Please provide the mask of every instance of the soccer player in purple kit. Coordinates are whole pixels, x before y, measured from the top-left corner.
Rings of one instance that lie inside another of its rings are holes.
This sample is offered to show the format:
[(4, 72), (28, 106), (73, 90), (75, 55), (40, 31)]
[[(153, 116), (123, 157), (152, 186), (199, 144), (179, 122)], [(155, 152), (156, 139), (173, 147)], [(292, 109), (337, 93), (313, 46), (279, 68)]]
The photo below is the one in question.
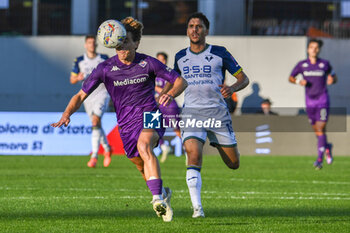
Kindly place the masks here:
[(160, 93), (159, 104), (167, 105), (187, 87), (187, 82), (176, 72), (166, 66), (156, 59), (144, 54), (136, 53), (142, 34), (143, 24), (131, 17), (127, 17), (121, 21), (125, 27), (127, 34), (125, 41), (121, 45), (116, 48), (117, 55), (112, 57), (104, 62), (99, 64), (85, 81), (81, 90), (71, 99), (60, 120), (56, 123), (50, 124), (54, 127), (67, 126), (70, 121), (70, 117), (79, 107), (88, 96), (100, 83), (104, 83), (108, 92), (110, 95), (115, 107), (121, 137), (127, 157), (134, 163), (142, 175), (153, 196), (152, 204), (157, 215), (162, 217), (164, 221), (168, 222), (172, 220), (173, 212), (170, 206), (171, 190), (163, 187), (162, 182), (159, 164), (156, 157), (153, 153), (153, 149), (164, 134), (164, 128), (158, 129), (143, 129), (143, 113), (157, 111), (157, 104), (154, 97), (155, 77), (161, 77), (174, 85), (165, 93)]
[[(306, 111), (310, 122), (318, 140), (318, 157), (314, 164), (316, 169), (321, 169), (322, 167), (324, 151), (326, 153), (327, 159), (327, 163), (330, 164), (333, 162), (332, 149), (332, 144), (328, 143), (326, 133), (326, 125), (328, 120), (330, 101), (327, 89), (327, 85), (336, 84), (337, 78), (329, 61), (318, 57), (321, 48), (323, 44), (322, 40), (312, 39), (308, 43), (307, 50), (308, 58), (299, 62), (294, 68), (288, 80), (292, 83), (298, 84), (305, 87), (306, 107)], [(304, 78), (300, 80), (295, 77), (300, 73)]]
[[(170, 120), (175, 119), (173, 120), (179, 121), (180, 119), (179, 114), (180, 116), (180, 110), (176, 102), (177, 101), (173, 101), (167, 106), (160, 105), (159, 108), (165, 118), (167, 125), (169, 121)], [(162, 150), (162, 155), (160, 159), (160, 162), (165, 162), (167, 158), (167, 156), (171, 149), (169, 145), (167, 145), (162, 138), (159, 142), (161, 150)], [(159, 95), (165, 87), (167, 83), (168, 82), (160, 77), (156, 77), (156, 84), (155, 89), (156, 93), (156, 97), (160, 96)], [(156, 54), (156, 58), (164, 64), (167, 65), (168, 57), (168, 55), (164, 52), (159, 52)], [(181, 134), (180, 130), (177, 126), (174, 130), (174, 131), (177, 137), (181, 138)]]

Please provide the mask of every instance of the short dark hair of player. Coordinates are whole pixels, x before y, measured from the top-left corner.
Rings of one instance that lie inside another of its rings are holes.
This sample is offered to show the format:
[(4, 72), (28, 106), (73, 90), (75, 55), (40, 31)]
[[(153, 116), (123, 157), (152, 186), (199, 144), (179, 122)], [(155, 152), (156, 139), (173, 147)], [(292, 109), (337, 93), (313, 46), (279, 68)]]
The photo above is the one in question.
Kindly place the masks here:
[(163, 56), (166, 61), (168, 60), (168, 55), (164, 52), (158, 52), (156, 55), (157, 58), (159, 55)]
[(143, 27), (143, 24), (139, 21), (135, 19), (132, 17), (126, 17), (126, 18), (121, 21), (121, 22), (124, 26), (127, 32), (129, 32), (133, 35), (132, 36), (133, 41), (140, 41), (141, 39)]
[(309, 40), (308, 43), (308, 47), (310, 44), (311, 43), (317, 43), (320, 49), (323, 45), (323, 41), (319, 39), (313, 38)]
[(209, 31), (209, 28), (210, 24), (208, 19), (207, 18), (204, 14), (200, 12), (196, 12), (196, 13), (191, 14), (187, 20), (187, 26), (189, 22), (192, 18), (197, 18), (201, 19), (204, 24)]
[(87, 41), (89, 39), (96, 39), (95, 35), (86, 35), (85, 37), (85, 41)]

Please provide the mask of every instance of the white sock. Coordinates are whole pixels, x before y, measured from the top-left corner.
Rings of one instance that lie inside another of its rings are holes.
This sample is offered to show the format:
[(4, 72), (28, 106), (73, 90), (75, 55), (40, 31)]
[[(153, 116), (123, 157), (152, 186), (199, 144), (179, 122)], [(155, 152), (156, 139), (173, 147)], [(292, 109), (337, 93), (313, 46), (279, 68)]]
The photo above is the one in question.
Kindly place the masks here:
[(163, 200), (163, 198), (164, 200), (163, 195), (153, 195), (153, 201), (156, 200)]
[(95, 127), (93, 127), (91, 139), (92, 147), (92, 153), (91, 157), (97, 158), (98, 156), (98, 152), (100, 143), (101, 133), (101, 128)]
[(110, 147), (104, 131), (101, 127), (100, 129), (101, 131), (100, 142), (106, 152), (109, 152), (110, 151)]
[(202, 183), (200, 171), (196, 170), (192, 168), (188, 168), (186, 175), (186, 180), (190, 195), (193, 207), (196, 208), (200, 206), (202, 206), (201, 201), (201, 189)]

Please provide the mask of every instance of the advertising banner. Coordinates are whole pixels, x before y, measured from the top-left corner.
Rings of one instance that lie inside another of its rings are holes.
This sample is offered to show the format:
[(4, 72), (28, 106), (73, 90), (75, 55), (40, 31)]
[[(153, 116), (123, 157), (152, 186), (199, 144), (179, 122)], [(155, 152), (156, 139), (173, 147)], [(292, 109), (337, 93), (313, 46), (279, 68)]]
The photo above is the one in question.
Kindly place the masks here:
[[(92, 130), (91, 123), (86, 113), (82, 112), (78, 112), (72, 115), (70, 123), (68, 127), (54, 128), (49, 124), (56, 122), (60, 119), (62, 113), (48, 112), (0, 112), (0, 154), (3, 155), (88, 155), (91, 151), (91, 136)], [(102, 119), (102, 126), (107, 136), (116, 127), (117, 123), (115, 113), (105, 113)]]

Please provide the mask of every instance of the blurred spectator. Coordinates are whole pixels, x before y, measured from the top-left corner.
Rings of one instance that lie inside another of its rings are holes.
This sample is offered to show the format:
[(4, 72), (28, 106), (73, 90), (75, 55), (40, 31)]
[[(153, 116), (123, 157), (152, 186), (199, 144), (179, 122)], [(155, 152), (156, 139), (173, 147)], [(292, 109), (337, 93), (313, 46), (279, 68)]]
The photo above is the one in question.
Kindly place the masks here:
[(258, 111), (260, 110), (260, 104), (263, 100), (259, 93), (260, 93), (260, 87), (259, 83), (255, 82), (251, 85), (252, 91), (252, 93), (244, 98), (242, 102), (241, 111), (242, 114), (254, 114)]
[(268, 115), (278, 115), (278, 114), (272, 111), (271, 110), (271, 105), (272, 105), (271, 101), (267, 98), (268, 99), (264, 99), (261, 103), (261, 109), (255, 113), (261, 114)]

